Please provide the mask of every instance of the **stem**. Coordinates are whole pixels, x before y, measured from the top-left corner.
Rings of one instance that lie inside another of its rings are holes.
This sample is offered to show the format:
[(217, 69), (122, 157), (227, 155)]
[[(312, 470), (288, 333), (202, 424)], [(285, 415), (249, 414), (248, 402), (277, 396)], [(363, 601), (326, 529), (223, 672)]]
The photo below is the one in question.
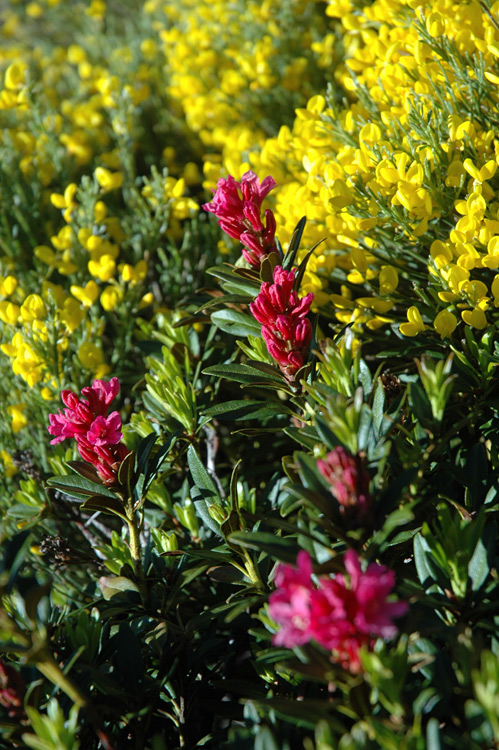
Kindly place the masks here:
[(140, 535), (138, 519), (138, 515), (135, 511), (132, 499), (129, 497), (126, 508), (126, 518), (129, 531), (130, 543), (130, 549), (135, 577), (144, 606), (147, 606), (148, 594), (141, 558)]
[(263, 591), (265, 588), (264, 584), (257, 568), (251, 556), (246, 548), (243, 548), (243, 553), (245, 560), (246, 573), (255, 587)]

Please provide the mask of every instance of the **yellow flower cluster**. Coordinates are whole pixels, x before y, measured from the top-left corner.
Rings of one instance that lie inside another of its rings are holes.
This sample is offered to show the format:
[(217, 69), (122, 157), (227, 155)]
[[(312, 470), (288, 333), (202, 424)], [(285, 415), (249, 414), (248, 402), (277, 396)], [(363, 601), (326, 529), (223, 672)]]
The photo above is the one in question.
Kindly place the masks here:
[(324, 86), (324, 74), (320, 71), (333, 60), (333, 35), (324, 43), (330, 29), (319, 3), (300, 0), (271, 0), (227, 3), (223, 0), (187, 0), (180, 4), (174, 0), (158, 3), (146, 3), (150, 10), (162, 9), (158, 16), (160, 44), (165, 56), (168, 79), (167, 91), (171, 99), (179, 104), (189, 128), (198, 135), (206, 149), (204, 169), (207, 187), (212, 187), (223, 169), (235, 175), (248, 168), (245, 157), (256, 146), (263, 146), (268, 135), (276, 132), (281, 124), (289, 120), (295, 107), (302, 105), (318, 85)]
[[(13, 276), (0, 279), (0, 320), (3, 325), (4, 339), (9, 339), (0, 346), (1, 351), (10, 358), (13, 372), (31, 387), (39, 383), (43, 385), (41, 392), (42, 398), (51, 399), (63, 377), (63, 357), (68, 348), (70, 338), (85, 320), (85, 309), (71, 294), (66, 293), (63, 287), (47, 281), (43, 282), (41, 294), (29, 294), (25, 296)], [(102, 349), (95, 344), (84, 341), (78, 349), (78, 356), (83, 367), (100, 377), (109, 372), (109, 366), (105, 364)], [(87, 320), (86, 331), (82, 334), (92, 340), (99, 337), (95, 323)], [(13, 417), (13, 428), (16, 432), (23, 426), (17, 413)]]
[[(499, 196), (495, 177), (499, 158), (499, 144), (494, 123), (499, 102), (499, 32), (497, 3), (488, 12), (478, 2), (379, 0), (361, 9), (349, 0), (330, 0), (326, 13), (341, 24), (348, 58), (335, 72), (335, 82), (326, 95), (311, 96), (306, 107), (297, 110), (293, 128), (281, 127), (279, 134), (249, 154), (249, 166), (260, 174), (272, 174), (282, 186), (276, 194), (277, 225), (281, 241), (286, 241), (303, 213), (309, 218), (304, 237), (306, 247), (325, 238), (314, 255), (303, 288), (315, 293), (318, 306), (332, 305), (339, 321), (375, 328), (388, 322), (406, 320), (399, 330), (409, 337), (428, 328), (447, 338), (460, 322), (481, 330), (494, 320), (494, 311), (499, 305)], [(344, 107), (341, 90), (348, 96), (349, 106)], [(331, 279), (335, 278), (340, 289), (332, 287)]]

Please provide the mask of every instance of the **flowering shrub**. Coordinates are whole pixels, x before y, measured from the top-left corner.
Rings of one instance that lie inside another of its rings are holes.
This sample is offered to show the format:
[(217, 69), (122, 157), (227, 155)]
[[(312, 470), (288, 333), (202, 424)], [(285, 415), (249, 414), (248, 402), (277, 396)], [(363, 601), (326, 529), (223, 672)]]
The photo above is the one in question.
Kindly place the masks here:
[(100, 750), (232, 747), (266, 750), (491, 749), (499, 744), (498, 577), (499, 447), (497, 310), (499, 303), (498, 99), (499, 11), (491, 2), (314, 1), (168, 0), (121, 4), (100, 0), (5, 2), (0, 10), (0, 395), (0, 749)]

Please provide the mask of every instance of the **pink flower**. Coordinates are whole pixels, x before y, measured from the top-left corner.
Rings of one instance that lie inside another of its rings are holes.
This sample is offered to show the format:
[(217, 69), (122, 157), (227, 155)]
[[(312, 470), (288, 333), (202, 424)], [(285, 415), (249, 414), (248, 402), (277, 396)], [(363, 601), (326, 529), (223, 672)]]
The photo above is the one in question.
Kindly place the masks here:
[(116, 444), (120, 442), (123, 436), (121, 429), (121, 418), (118, 412), (115, 411), (106, 418), (103, 416), (99, 416), (92, 422), (91, 426), (86, 435), (88, 441), (95, 446), (102, 446), (112, 444)]
[(120, 463), (130, 451), (120, 443), (122, 436), (120, 415), (116, 410), (106, 417), (109, 406), (120, 390), (119, 378), (114, 377), (110, 381), (94, 380), (92, 386), (83, 388), (81, 393), (82, 399), (70, 390), (62, 391), (61, 396), (66, 408), (57, 414), (49, 414), (49, 433), (55, 436), (50, 444), (56, 444), (67, 438), (75, 438), (81, 458), (94, 466), (103, 480), (109, 484), (116, 481)]
[(270, 176), (266, 177), (261, 184), (255, 172), (249, 171), (242, 176), (240, 183), (236, 181), (230, 174), (227, 179), (222, 178), (218, 181), (212, 202), (203, 205), (204, 210), (213, 213), (217, 217), (220, 227), (231, 237), (238, 240), (245, 246), (242, 252), (244, 258), (255, 268), (259, 268), (263, 259), (271, 252), (276, 251), (275, 236), (276, 224), (274, 215), (268, 208), (265, 212), (265, 226), (261, 219), (261, 208), (263, 200), (276, 185), (274, 179)]
[(275, 266), (273, 274), (273, 283), (263, 282), (259, 294), (250, 305), (250, 309), (256, 320), (262, 324), (262, 334), (270, 354), (276, 360), (285, 376), (292, 379), (297, 371), (305, 364), (308, 354), (308, 349), (312, 335), (312, 325), (307, 316), (314, 296), (311, 292), (301, 299), (293, 288), (295, 277), (295, 271), (286, 271), (280, 266)]
[(357, 510), (360, 516), (365, 515), (369, 510), (371, 503), (369, 488), (370, 477), (364, 468), (361, 457), (357, 455), (353, 456), (340, 445), (327, 454), (326, 459), (318, 459), (317, 464), (319, 470), (330, 485), (331, 492), (336, 498), (342, 510)]
[(313, 640), (333, 653), (333, 659), (352, 672), (361, 672), (360, 651), (361, 647), (372, 648), (376, 637), (392, 638), (398, 630), (391, 620), (406, 613), (408, 606), (405, 602), (391, 602), (387, 600), (395, 584), (395, 574), (384, 566), (373, 563), (363, 573), (357, 552), (350, 550), (345, 554), (344, 563), (349, 579), (340, 574), (333, 577), (320, 577), (316, 587), (311, 580), (312, 568), (309, 554), (301, 550), (297, 560), (297, 570), (289, 566), (279, 566), (275, 579), (277, 590), (269, 597), (269, 614), (281, 627), (273, 640), (274, 644), (292, 647)]
[(280, 565), (275, 576), (277, 590), (270, 595), (269, 602), (269, 613), (273, 620), (280, 623), (282, 627), (273, 639), (275, 645), (284, 646), (288, 648), (306, 643), (310, 640), (311, 616), (311, 596), (313, 589), (313, 584), (311, 579), (312, 569), (311, 559), (307, 552), (299, 551), (297, 559), (297, 569), (289, 565)]

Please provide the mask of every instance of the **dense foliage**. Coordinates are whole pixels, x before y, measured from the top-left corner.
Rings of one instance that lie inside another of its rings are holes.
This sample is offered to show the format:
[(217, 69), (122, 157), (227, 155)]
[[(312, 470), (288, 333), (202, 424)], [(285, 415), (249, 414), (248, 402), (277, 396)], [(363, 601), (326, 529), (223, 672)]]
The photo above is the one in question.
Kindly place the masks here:
[(12, 0), (0, 9), (0, 395), (0, 747), (45, 750), (159, 750), (202, 747), (266, 750), (491, 750), (499, 746), (499, 606), (498, 601), (499, 409), (499, 171), (499, 3), (425, 0), (250, 0), (151, 0), (141, 3), (94, 0)]

